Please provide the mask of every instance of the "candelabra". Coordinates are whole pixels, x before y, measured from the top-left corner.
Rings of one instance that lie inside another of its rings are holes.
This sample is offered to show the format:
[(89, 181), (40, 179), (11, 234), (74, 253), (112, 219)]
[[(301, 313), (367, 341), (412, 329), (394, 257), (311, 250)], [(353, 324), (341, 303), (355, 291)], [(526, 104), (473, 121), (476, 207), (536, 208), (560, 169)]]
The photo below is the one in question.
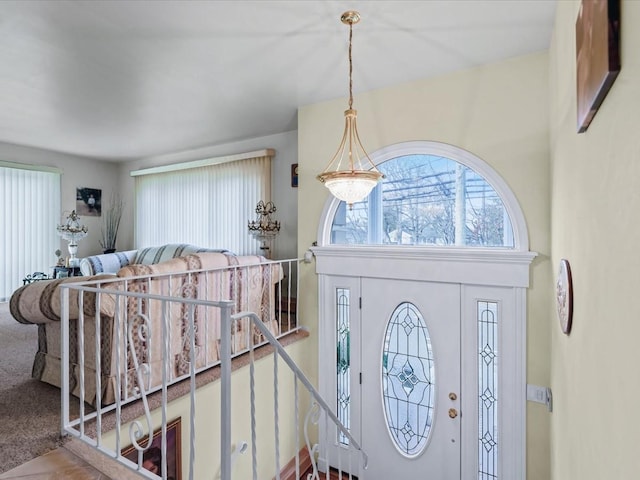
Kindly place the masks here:
[(79, 263), (76, 256), (78, 247), (77, 242), (87, 236), (88, 230), (86, 226), (80, 224), (80, 220), (74, 209), (68, 216), (65, 223), (57, 226), (57, 232), (62, 238), (68, 241), (68, 250), (70, 255), (69, 262), (69, 267), (77, 267)]
[(276, 206), (270, 201), (266, 203), (264, 201), (260, 200), (257, 205), (255, 211), (258, 216), (256, 220), (250, 221), (248, 223), (249, 233), (262, 242), (260, 248), (266, 252), (266, 256), (270, 258), (269, 252), (270, 248), (267, 242), (270, 242), (279, 233), (281, 226), (280, 222), (272, 220), (271, 215), (276, 212)]

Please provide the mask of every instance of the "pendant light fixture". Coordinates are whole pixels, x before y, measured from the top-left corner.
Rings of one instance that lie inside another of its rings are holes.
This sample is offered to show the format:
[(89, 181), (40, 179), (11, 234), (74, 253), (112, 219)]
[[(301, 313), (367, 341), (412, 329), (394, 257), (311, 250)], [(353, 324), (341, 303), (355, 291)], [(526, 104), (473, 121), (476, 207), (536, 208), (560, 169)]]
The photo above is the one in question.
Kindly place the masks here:
[(343, 136), (337, 151), (323, 172), (317, 176), (318, 180), (324, 183), (334, 196), (350, 205), (367, 197), (383, 175), (375, 166), (369, 157), (360, 140), (357, 129), (357, 112), (353, 107), (352, 78), (352, 40), (353, 24), (360, 22), (360, 14), (356, 11), (347, 11), (341, 15), (341, 22), (349, 26), (349, 101), (348, 108), (345, 112), (345, 124)]

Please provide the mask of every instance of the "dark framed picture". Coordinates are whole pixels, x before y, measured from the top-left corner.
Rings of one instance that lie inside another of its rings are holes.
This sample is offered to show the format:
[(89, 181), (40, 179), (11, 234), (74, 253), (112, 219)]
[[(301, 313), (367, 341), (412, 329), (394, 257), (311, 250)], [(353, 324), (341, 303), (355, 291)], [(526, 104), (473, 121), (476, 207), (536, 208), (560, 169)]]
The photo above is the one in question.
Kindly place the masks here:
[(586, 131), (621, 69), (620, 58), (620, 0), (582, 0), (576, 23), (577, 112), (578, 134)]
[(298, 187), (298, 165), (297, 163), (291, 165), (291, 186), (295, 188)]
[(561, 328), (564, 334), (569, 334), (572, 326), (573, 304), (573, 289), (571, 271), (569, 263), (567, 259), (561, 259), (556, 284), (556, 299), (557, 313)]
[(80, 217), (89, 216), (101, 216), (101, 189), (82, 187), (78, 187), (76, 190), (76, 212)]
[[(181, 419), (180, 417), (168, 423), (167, 428), (167, 480), (182, 480), (181, 459)], [(162, 443), (161, 428), (154, 431), (151, 445), (143, 453), (143, 458), (142, 467), (161, 476), (162, 457), (161, 453)], [(138, 464), (138, 452), (133, 445), (122, 450), (122, 455), (133, 462)], [(143, 447), (147, 445), (148, 437), (145, 437), (137, 443)]]

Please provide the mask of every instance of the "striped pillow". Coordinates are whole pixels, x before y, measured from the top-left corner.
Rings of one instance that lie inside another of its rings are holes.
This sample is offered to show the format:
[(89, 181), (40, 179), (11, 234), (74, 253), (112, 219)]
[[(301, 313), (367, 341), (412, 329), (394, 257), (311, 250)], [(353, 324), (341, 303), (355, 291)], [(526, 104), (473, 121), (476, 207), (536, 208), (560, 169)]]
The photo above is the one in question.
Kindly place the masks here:
[(91, 256), (82, 258), (80, 262), (80, 270), (83, 275), (94, 275), (100, 273), (111, 273), (115, 274), (122, 267), (132, 263), (137, 254), (137, 250), (129, 250), (131, 251), (118, 252)]
[(227, 249), (219, 249), (203, 248), (188, 244), (168, 244), (161, 246), (143, 248), (139, 250), (134, 262), (131, 263), (148, 265), (160, 263), (170, 259), (185, 256), (189, 254), (205, 252), (213, 252), (231, 254)]

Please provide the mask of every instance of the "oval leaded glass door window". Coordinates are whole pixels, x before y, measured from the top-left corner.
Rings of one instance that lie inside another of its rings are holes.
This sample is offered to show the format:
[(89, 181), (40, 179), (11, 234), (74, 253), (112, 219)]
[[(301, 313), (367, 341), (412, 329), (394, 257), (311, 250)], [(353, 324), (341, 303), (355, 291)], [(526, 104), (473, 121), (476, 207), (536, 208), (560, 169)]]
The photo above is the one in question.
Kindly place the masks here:
[(434, 366), (430, 337), (422, 314), (412, 303), (404, 302), (395, 309), (387, 325), (382, 356), (382, 391), (387, 429), (397, 449), (406, 457), (415, 457), (423, 452), (428, 440), (431, 429), (435, 395)]

